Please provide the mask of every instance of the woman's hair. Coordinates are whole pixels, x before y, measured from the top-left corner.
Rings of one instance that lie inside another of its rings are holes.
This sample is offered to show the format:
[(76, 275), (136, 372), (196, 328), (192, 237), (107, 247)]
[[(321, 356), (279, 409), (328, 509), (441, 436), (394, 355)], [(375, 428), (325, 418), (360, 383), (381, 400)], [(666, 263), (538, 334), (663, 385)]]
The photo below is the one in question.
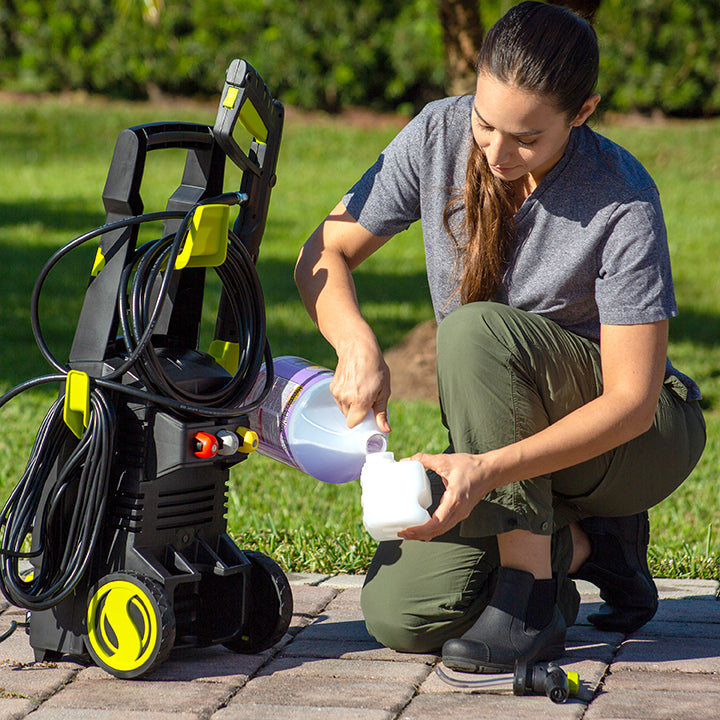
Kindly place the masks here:
[[(514, 87), (546, 98), (572, 122), (595, 89), (598, 75), (598, 46), (594, 29), (584, 20), (567, 9), (531, 0), (513, 7), (489, 30), (483, 42), (478, 59), (478, 71)], [(465, 188), (449, 202), (444, 214), (445, 227), (456, 240), (462, 257), (459, 291), (462, 303), (494, 299), (507, 261), (515, 229), (514, 222), (515, 205), (511, 186), (493, 175), (482, 150), (472, 141), (467, 164)], [(452, 215), (463, 208), (466, 214), (459, 229), (459, 242), (451, 228)]]

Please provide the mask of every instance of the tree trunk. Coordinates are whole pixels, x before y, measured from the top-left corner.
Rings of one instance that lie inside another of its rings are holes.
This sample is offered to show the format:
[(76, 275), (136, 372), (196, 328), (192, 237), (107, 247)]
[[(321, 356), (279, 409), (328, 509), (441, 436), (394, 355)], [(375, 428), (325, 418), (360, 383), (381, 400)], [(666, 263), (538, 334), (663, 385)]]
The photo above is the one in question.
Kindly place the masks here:
[(476, 70), (477, 59), (484, 34), (480, 13), (478, 0), (439, 0), (439, 16), (442, 28), (446, 68), (447, 90), (451, 96), (475, 92)]
[[(476, 64), (484, 33), (480, 12), (480, 0), (438, 0), (439, 16), (442, 29), (446, 69), (447, 90), (450, 95), (457, 95), (474, 92), (476, 79)], [(546, 0), (551, 4), (565, 7), (572, 10), (592, 23), (602, 0)]]

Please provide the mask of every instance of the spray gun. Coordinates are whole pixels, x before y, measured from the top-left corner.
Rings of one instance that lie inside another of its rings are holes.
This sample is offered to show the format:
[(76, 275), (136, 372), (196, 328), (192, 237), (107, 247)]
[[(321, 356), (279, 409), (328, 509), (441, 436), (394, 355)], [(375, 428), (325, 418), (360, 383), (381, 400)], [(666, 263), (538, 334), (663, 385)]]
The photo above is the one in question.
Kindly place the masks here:
[(446, 683), (455, 687), (474, 690), (507, 689), (512, 689), (514, 695), (520, 696), (527, 695), (545, 695), (553, 702), (559, 704), (565, 702), (569, 696), (577, 694), (579, 687), (579, 677), (577, 673), (571, 672), (566, 673), (560, 666), (553, 662), (543, 665), (529, 665), (524, 661), (518, 661), (515, 665), (514, 674), (497, 675), (476, 680), (461, 680), (447, 674), (439, 665), (435, 667), (436, 674)]
[(539, 665), (528, 665), (524, 662), (516, 662), (513, 684), (513, 691), (514, 695), (539, 694), (545, 694), (554, 703), (562, 703), (566, 701), (569, 695), (575, 695), (579, 688), (579, 675), (574, 672), (565, 673), (563, 669), (552, 661), (545, 666)]

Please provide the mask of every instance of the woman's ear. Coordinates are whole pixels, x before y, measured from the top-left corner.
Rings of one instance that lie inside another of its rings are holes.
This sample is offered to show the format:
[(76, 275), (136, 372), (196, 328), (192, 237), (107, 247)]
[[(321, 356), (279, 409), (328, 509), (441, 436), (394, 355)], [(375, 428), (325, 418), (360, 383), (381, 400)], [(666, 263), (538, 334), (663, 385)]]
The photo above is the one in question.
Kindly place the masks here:
[(585, 123), (588, 118), (593, 114), (601, 98), (599, 94), (595, 93), (587, 98), (576, 117), (571, 123), (571, 127), (578, 127)]

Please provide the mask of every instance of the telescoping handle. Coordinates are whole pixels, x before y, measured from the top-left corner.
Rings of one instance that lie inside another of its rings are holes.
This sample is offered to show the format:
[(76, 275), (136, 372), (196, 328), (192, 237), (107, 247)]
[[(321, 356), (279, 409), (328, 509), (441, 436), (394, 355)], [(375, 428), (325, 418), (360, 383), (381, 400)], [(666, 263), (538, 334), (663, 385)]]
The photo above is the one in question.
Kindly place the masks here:
[[(239, 214), (233, 230), (256, 261), (265, 225), (271, 191), (276, 181), (275, 173), (279, 151), (284, 117), (283, 105), (272, 97), (257, 71), (245, 60), (234, 59), (228, 69), (213, 132), (218, 143), (230, 160), (243, 171), (240, 191), (249, 197)], [(243, 151), (234, 136), (238, 123), (253, 137), (247, 153)]]

